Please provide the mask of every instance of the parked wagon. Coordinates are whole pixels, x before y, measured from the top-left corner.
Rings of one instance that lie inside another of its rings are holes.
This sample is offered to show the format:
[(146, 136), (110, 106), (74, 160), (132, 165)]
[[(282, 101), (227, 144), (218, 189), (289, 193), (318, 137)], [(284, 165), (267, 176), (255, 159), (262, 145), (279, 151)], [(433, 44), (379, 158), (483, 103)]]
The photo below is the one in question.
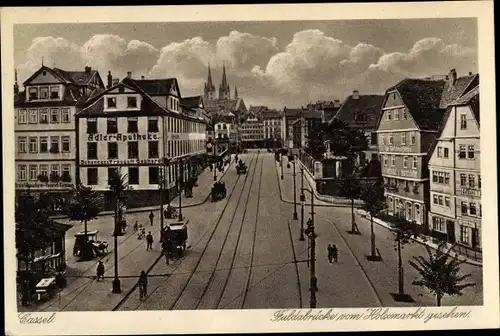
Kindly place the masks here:
[(80, 260), (90, 260), (94, 258), (102, 256), (108, 252), (108, 245), (107, 241), (101, 241), (97, 239), (98, 229), (93, 231), (81, 232), (75, 234), (75, 242), (73, 251), (73, 255), (80, 258)]

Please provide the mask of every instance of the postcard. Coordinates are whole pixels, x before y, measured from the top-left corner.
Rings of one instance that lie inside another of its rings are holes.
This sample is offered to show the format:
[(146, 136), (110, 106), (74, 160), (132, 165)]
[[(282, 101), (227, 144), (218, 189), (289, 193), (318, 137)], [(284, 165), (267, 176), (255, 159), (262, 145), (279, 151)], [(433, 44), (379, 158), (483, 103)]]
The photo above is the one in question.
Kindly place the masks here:
[(259, 333), (263, 332), (468, 329), (499, 327), (499, 293), (493, 9), (491, 0), (421, 3), (273, 4), (226, 6), (179, 6), (2, 8), (2, 102), (6, 335)]

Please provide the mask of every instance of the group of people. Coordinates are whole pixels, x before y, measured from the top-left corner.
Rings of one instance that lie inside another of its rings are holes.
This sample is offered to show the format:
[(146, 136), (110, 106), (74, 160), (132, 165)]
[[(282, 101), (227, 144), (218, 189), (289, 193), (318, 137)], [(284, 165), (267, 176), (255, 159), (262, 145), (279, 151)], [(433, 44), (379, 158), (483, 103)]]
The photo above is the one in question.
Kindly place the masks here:
[(338, 249), (336, 245), (334, 244), (328, 244), (327, 252), (329, 263), (338, 262)]

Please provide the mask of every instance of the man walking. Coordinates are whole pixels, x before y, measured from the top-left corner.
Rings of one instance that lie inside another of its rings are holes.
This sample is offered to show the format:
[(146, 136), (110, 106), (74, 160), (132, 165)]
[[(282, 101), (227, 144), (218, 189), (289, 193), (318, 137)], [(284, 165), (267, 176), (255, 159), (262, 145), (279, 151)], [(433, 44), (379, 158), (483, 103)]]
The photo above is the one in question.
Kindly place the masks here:
[(327, 250), (328, 260), (330, 264), (332, 264), (333, 256), (334, 256), (333, 249), (333, 248), (331, 244), (328, 244)]
[(97, 281), (101, 280), (100, 279), (104, 280), (104, 277), (105, 269), (102, 261), (99, 261), (99, 263), (97, 267), (96, 274), (97, 272)]
[(147, 251), (150, 250), (152, 250), (153, 240), (153, 236), (151, 235), (151, 231), (149, 231), (147, 236), (146, 237), (147, 247)]
[(333, 244), (332, 249), (332, 256), (335, 263), (339, 262), (338, 261), (338, 250), (335, 244)]
[(153, 223), (154, 215), (152, 210), (149, 215), (150, 223), (152, 227), (153, 225)]

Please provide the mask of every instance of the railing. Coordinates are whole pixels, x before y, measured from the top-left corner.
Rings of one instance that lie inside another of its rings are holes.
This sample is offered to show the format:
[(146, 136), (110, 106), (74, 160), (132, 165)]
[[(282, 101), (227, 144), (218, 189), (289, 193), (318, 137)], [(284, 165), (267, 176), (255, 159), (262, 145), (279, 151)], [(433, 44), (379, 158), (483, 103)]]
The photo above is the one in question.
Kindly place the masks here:
[(456, 244), (452, 247), (452, 251), (453, 251), (468, 258), (469, 259), (474, 260), (480, 262), (482, 262), (482, 250), (480, 249), (476, 249), (466, 246), (460, 244)]

